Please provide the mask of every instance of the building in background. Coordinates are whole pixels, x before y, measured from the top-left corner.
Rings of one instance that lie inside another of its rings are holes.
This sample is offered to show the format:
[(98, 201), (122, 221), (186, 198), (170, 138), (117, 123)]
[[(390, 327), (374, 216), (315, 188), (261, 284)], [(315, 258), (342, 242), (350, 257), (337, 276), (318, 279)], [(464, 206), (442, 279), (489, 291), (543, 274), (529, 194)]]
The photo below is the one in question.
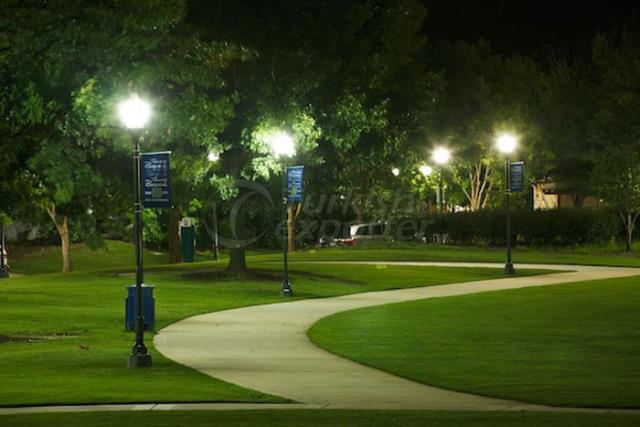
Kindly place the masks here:
[[(575, 204), (574, 195), (557, 189), (555, 183), (550, 180), (543, 180), (532, 185), (533, 201), (533, 210), (545, 210), (561, 208), (575, 208)], [(602, 206), (602, 200), (595, 196), (585, 196), (582, 207), (587, 208), (598, 208)]]

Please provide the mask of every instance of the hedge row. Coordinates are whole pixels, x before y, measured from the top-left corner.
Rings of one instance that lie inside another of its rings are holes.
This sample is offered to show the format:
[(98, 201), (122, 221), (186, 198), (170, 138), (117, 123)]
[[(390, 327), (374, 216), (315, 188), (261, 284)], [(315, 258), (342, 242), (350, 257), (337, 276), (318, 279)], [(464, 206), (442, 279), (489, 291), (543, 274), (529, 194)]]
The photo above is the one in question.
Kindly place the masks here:
[[(530, 246), (561, 246), (610, 243), (620, 235), (621, 229), (620, 220), (614, 212), (598, 209), (555, 209), (557, 210), (537, 211), (524, 210), (512, 212), (512, 241)], [(446, 234), (448, 243), (463, 244), (503, 245), (506, 241), (506, 217), (504, 211), (484, 211), (451, 213), (423, 218), (420, 223), (425, 235), (429, 238), (437, 234)]]

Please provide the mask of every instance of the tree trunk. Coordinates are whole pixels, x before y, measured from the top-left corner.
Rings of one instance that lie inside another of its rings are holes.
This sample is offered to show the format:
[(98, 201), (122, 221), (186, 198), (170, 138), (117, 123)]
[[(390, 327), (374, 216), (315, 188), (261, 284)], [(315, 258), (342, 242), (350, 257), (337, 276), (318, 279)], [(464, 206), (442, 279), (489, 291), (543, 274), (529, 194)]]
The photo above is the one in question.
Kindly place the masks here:
[(169, 263), (181, 263), (181, 256), (179, 236), (179, 230), (180, 212), (178, 208), (174, 207), (170, 209), (169, 226), (169, 234), (168, 238), (169, 252)]
[(632, 244), (633, 234), (637, 220), (640, 215), (640, 211), (635, 213), (628, 211), (624, 213), (620, 213), (621, 216), (626, 229), (626, 233), (625, 250), (629, 254), (632, 250)]
[(296, 252), (295, 235), (296, 232), (294, 223), (295, 223), (294, 215), (294, 211), (295, 207), (291, 205), (287, 207), (287, 236), (288, 252)]
[(230, 256), (228, 265), (226, 271), (228, 275), (236, 277), (242, 277), (247, 276), (248, 270), (246, 262), (245, 253), (246, 252), (244, 247), (231, 247), (229, 251)]
[(61, 223), (56, 212), (56, 205), (52, 203), (46, 210), (55, 226), (60, 238), (61, 244), (61, 249), (63, 261), (63, 267), (62, 271), (66, 273), (71, 271), (70, 237), (69, 226), (69, 219), (68, 215), (63, 215)]
[(243, 278), (249, 275), (249, 271), (247, 267), (245, 256), (246, 248), (243, 239), (246, 233), (245, 224), (245, 213), (241, 206), (236, 210), (232, 208), (232, 221), (235, 222), (235, 227), (232, 226), (233, 237), (236, 241), (227, 245), (229, 248), (229, 263), (226, 270), (227, 276)]
[(71, 265), (70, 242), (70, 236), (68, 222), (68, 216), (64, 214), (62, 224), (58, 230), (60, 235), (63, 261), (63, 272), (71, 272)]
[(492, 184), (490, 180), (491, 168), (479, 162), (474, 165), (471, 172), (468, 175), (468, 186), (462, 186), (463, 191), (469, 202), (469, 206), (472, 211), (486, 208), (489, 194), (491, 190)]
[(302, 204), (288, 206), (287, 211), (287, 226), (288, 248), (288, 252), (295, 252), (297, 249), (296, 234), (296, 230), (295, 223), (298, 216), (301, 211)]

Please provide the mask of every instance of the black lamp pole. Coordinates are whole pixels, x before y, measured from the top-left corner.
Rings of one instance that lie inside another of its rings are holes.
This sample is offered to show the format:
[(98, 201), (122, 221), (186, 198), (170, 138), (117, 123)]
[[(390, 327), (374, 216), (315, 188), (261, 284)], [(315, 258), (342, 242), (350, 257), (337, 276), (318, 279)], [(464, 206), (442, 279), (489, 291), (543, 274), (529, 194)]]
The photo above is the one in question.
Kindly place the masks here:
[(506, 238), (507, 248), (506, 261), (504, 270), (506, 275), (513, 275), (515, 271), (512, 261), (511, 236), (511, 222), (510, 199), (511, 186), (510, 167), (510, 160), (507, 158), (505, 161), (505, 204), (506, 226)]
[(444, 211), (444, 201), (443, 180), (443, 174), (442, 167), (440, 167), (439, 170), (438, 192), (439, 212), (442, 214)]
[(217, 210), (217, 203), (214, 198), (213, 205), (213, 258), (214, 262), (219, 260), (219, 245), (218, 233)]
[(287, 296), (293, 296), (293, 291), (289, 281), (288, 262), (288, 216), (287, 212), (288, 206), (287, 183), (287, 173), (286, 160), (283, 167), (282, 191), (283, 213), (283, 221), (285, 231), (283, 234), (283, 270), (282, 295)]
[(144, 328), (142, 310), (143, 259), (142, 250), (142, 215), (141, 192), (140, 143), (143, 139), (142, 134), (132, 129), (133, 150), (134, 188), (135, 235), (136, 277), (136, 296), (135, 313), (136, 321), (135, 326), (136, 336), (136, 340), (128, 360), (128, 365), (130, 368), (137, 367), (152, 367), (152, 359), (144, 343)]

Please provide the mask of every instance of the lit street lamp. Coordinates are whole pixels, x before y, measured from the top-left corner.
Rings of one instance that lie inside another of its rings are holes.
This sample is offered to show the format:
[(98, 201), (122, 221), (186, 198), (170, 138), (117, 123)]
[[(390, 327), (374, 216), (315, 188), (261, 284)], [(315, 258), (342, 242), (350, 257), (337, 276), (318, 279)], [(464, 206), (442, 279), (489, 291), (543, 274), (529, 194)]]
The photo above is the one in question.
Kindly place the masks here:
[(433, 170), (433, 169), (431, 166), (424, 164), (419, 167), (419, 169), (420, 173), (424, 176), (426, 177), (432, 174)]
[(207, 157), (210, 162), (214, 163), (218, 161), (220, 157), (218, 153), (214, 151), (210, 151)]
[(400, 172), (399, 168), (395, 167), (394, 166), (391, 170), (392, 174), (397, 177), (398, 175), (399, 177)]
[[(287, 211), (288, 207), (287, 184), (287, 165), (286, 158), (295, 155), (295, 145), (293, 139), (288, 133), (280, 131), (271, 136), (270, 141), (271, 148), (275, 156), (279, 157), (283, 159), (282, 199), (283, 207), (283, 220), (288, 230), (288, 218)], [(282, 294), (285, 296), (293, 296), (293, 291), (289, 281), (288, 266), (288, 240), (287, 242), (288, 233), (283, 233), (283, 271)]]
[(129, 99), (120, 103), (118, 109), (119, 117), (125, 126), (130, 130), (133, 142), (134, 190), (135, 234), (136, 280), (135, 328), (136, 332), (136, 340), (128, 360), (128, 367), (152, 367), (152, 359), (144, 343), (144, 330), (142, 310), (142, 286), (143, 282), (142, 249), (142, 216), (141, 193), (140, 154), (140, 144), (143, 139), (142, 131), (151, 115), (151, 109), (148, 103), (139, 98), (134, 92)]
[(509, 155), (515, 151), (518, 140), (514, 135), (508, 133), (504, 133), (497, 138), (496, 143), (498, 150), (505, 155), (505, 203), (506, 225), (506, 236), (507, 250), (505, 268), (504, 270), (506, 275), (513, 275), (515, 271), (512, 261), (511, 236), (511, 223), (510, 200), (511, 185), (510, 178), (510, 160)]
[[(213, 238), (213, 260), (218, 262), (219, 258), (219, 242), (218, 233), (217, 210), (217, 203), (214, 195), (213, 202)], [(220, 157), (219, 153), (212, 151), (210, 151), (207, 157), (210, 162), (214, 163), (218, 161)]]
[(439, 167), (438, 187), (437, 202), (439, 207), (439, 211), (442, 213), (444, 209), (444, 199), (443, 176), (443, 170), (444, 166), (449, 162), (451, 155), (450, 149), (443, 147), (437, 147), (432, 153), (432, 159)]

